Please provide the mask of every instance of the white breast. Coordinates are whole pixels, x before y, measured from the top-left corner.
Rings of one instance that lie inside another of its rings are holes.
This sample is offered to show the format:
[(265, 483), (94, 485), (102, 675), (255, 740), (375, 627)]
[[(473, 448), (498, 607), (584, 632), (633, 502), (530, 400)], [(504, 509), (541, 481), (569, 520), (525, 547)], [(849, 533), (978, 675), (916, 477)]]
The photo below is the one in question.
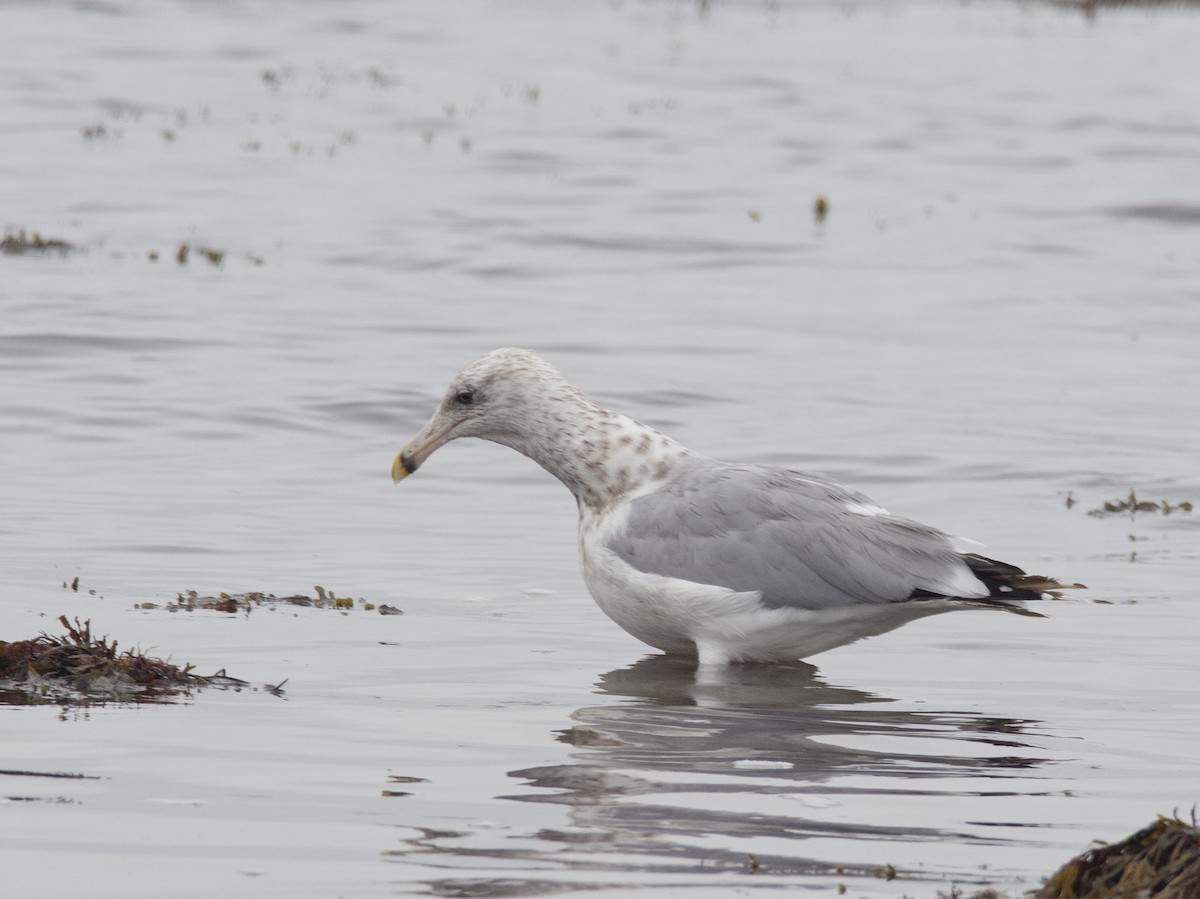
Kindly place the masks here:
[(695, 653), (697, 633), (720, 605), (736, 594), (725, 588), (698, 584), (639, 571), (626, 563), (607, 547), (611, 534), (623, 527), (628, 514), (627, 507), (623, 506), (604, 516), (587, 510), (581, 514), (579, 532), (582, 574), (587, 587), (600, 608), (621, 627), (639, 640), (670, 653)]

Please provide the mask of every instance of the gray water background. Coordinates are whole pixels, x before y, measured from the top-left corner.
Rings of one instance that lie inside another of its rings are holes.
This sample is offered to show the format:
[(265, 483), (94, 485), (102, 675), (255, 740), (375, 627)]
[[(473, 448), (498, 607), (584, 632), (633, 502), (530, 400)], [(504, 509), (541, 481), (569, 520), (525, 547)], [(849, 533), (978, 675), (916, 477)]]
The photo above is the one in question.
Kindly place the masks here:
[[(131, 2), (0, 3), (0, 227), (70, 241), (74, 252), (0, 255), (0, 639), (26, 639), (76, 614), (122, 642), (260, 685), (165, 706), (0, 707), (0, 769), (88, 774), (90, 780), (0, 777), (0, 869), (13, 896), (531, 895), (574, 890), (715, 896), (780, 889), (921, 897), (990, 883), (1015, 896), (1095, 838), (1112, 839), (1200, 798), (1198, 669), (1200, 513), (1087, 516), (1132, 489), (1151, 499), (1200, 501), (1200, 18), (1194, 6), (1080, 10), (1015, 3)], [(392, 455), (428, 416), (452, 373), (479, 353), (508, 343), (538, 349), (592, 396), (716, 457), (820, 469), (897, 511), (985, 543), (985, 551), (1030, 569), (1088, 583), (1093, 603), (1055, 603), (1045, 620), (978, 614), (945, 615), (795, 666), (737, 669), (710, 683), (631, 640), (594, 608), (577, 573), (570, 494), (530, 462), (495, 445), (453, 443), (397, 491), (386, 476)], [(184, 591), (312, 592), (312, 584), (405, 609), (403, 617), (300, 608), (238, 616), (134, 608)], [(288, 678), (285, 700), (260, 689)]]

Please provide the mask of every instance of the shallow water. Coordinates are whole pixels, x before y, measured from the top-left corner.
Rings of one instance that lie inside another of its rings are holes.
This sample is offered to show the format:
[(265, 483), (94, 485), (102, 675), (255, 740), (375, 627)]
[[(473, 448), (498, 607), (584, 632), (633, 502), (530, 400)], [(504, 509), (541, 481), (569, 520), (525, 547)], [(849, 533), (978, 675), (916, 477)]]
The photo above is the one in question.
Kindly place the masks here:
[[(114, 3), (0, 4), (0, 226), (70, 241), (75, 251), (0, 256), (0, 639), (25, 639), (75, 614), (122, 642), (249, 680), (256, 690), (204, 692), (179, 705), (0, 708), (0, 770), (87, 775), (87, 780), (0, 774), (0, 840), (5, 883), (23, 896), (95, 895), (528, 895), (577, 889), (702, 894), (845, 885), (850, 896), (923, 896), (982, 883), (1017, 894), (1095, 838), (1113, 839), (1200, 797), (1198, 664), (1200, 513), (1088, 516), (1108, 499), (1199, 500), (1200, 121), (1194, 53), (1200, 25), (1194, 6), (1076, 13), (1032, 4), (742, 3)], [(736, 669), (716, 681), (649, 654), (596, 610), (577, 575), (571, 497), (531, 463), (498, 446), (453, 444), (395, 491), (386, 470), (461, 364), (505, 343), (537, 348), (593, 396), (711, 455), (824, 470), (897, 511), (985, 542), (988, 552), (1028, 568), (1084, 582), (1107, 604), (1056, 603), (1045, 620), (979, 613), (944, 616), (792, 666)], [(134, 608), (184, 590), (310, 592), (313, 584), (405, 609), (405, 616), (295, 608), (238, 616)], [(287, 678), (285, 699), (261, 689)]]

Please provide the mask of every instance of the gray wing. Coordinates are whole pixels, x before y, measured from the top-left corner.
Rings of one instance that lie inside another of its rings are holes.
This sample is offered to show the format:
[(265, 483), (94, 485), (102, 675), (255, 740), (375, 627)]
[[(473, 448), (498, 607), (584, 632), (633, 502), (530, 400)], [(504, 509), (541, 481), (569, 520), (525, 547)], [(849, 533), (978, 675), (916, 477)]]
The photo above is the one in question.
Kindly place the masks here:
[(633, 500), (625, 528), (610, 539), (609, 548), (628, 564), (642, 571), (743, 591), (760, 591), (766, 606), (823, 609), (863, 603), (899, 602), (918, 596), (986, 597), (990, 591), (976, 578), (944, 533), (915, 522), (883, 513), (867, 497), (814, 476), (784, 470), (722, 464), (707, 460), (693, 462), (670, 479), (662, 490)]

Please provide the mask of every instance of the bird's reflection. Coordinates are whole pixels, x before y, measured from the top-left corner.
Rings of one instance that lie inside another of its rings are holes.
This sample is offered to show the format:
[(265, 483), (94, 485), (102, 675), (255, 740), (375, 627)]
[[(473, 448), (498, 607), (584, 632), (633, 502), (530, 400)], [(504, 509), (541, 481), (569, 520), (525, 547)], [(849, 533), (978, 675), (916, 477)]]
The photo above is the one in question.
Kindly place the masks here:
[[(912, 777), (971, 772), (981, 775), (1035, 766), (1042, 760), (1021, 753), (1031, 748), (1020, 739), (1025, 730), (1036, 722), (971, 714), (895, 709), (890, 699), (860, 690), (826, 684), (814, 666), (799, 662), (788, 665), (741, 665), (699, 672), (688, 661), (665, 656), (653, 656), (600, 676), (599, 693), (625, 700), (582, 708), (571, 715), (577, 723), (557, 738), (588, 751), (577, 756), (579, 764), (640, 769), (753, 775), (822, 782), (845, 772)], [(915, 739), (936, 740), (949, 753), (907, 748)]]
[[(989, 797), (1026, 795), (1042, 789), (1035, 771), (1043, 762), (1032, 743), (1038, 722), (965, 713), (903, 709), (896, 701), (857, 689), (828, 684), (811, 664), (746, 666), (698, 673), (694, 664), (659, 655), (602, 675), (597, 685), (602, 700), (573, 712), (573, 725), (557, 733), (558, 739), (574, 747), (570, 762), (509, 772), (532, 788), (506, 798), (522, 802), (555, 803), (568, 808), (567, 827), (532, 832), (533, 844), (471, 850), (472, 861), (521, 859), (546, 873), (536, 879), (447, 879), (428, 883), (435, 895), (519, 896), (545, 892), (552, 885), (600, 884), (632, 875), (643, 885), (667, 879), (673, 885), (739, 886), (747, 873), (759, 874), (756, 884), (789, 879), (879, 877), (886, 868), (853, 860), (865, 857), (896, 858), (895, 843), (972, 845), (971, 862), (953, 870), (912, 868), (897, 875), (911, 879), (954, 877), (960, 884), (983, 883), (974, 862), (979, 846), (1002, 842), (986, 822)], [(463, 854), (431, 838), (419, 841), (421, 850)], [(876, 845), (850, 851), (850, 842), (873, 841)]]
[[(978, 804), (986, 796), (1019, 794), (1031, 787), (1017, 782), (1044, 761), (1027, 741), (1026, 730), (1039, 722), (961, 713), (905, 710), (886, 697), (828, 683), (808, 664), (737, 666), (699, 676), (693, 663), (655, 655), (602, 676), (597, 686), (607, 701), (575, 711), (574, 724), (557, 737), (579, 749), (570, 764), (523, 769), (510, 774), (548, 792), (525, 792), (513, 799), (565, 804), (571, 811), (572, 831), (540, 833), (541, 838), (569, 845), (575, 852), (591, 844), (602, 856), (617, 851), (633, 866), (637, 856), (659, 871), (665, 858), (744, 866), (746, 852), (713, 848), (761, 844), (790, 850), (771, 859), (773, 871), (828, 873), (848, 866), (812, 859), (802, 842), (815, 836), (846, 840), (993, 842), (992, 834), (946, 826), (945, 815), (912, 813), (902, 828), (864, 813), (876, 799), (892, 807), (936, 797)], [(1013, 778), (1010, 790), (995, 781)], [(581, 831), (594, 838), (581, 842)]]

